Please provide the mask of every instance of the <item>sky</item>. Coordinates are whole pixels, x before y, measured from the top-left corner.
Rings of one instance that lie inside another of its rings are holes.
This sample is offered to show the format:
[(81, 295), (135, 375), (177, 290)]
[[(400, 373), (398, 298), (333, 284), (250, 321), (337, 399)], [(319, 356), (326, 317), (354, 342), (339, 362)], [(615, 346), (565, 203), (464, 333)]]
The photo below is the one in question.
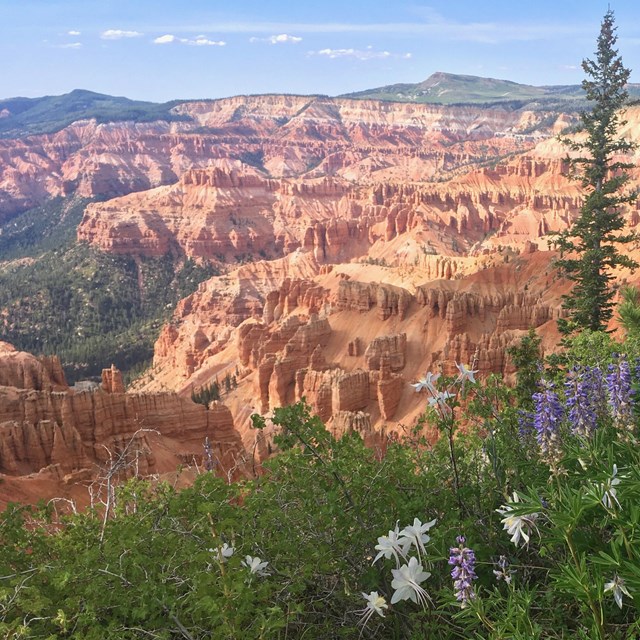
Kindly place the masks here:
[(396, 83), (418, 83), (438, 71), (504, 79), (533, 85), (578, 84), (583, 78), (580, 62), (593, 54), (601, 20), (609, 4), (615, 13), (619, 48), (625, 66), (632, 69), (631, 82), (640, 82), (640, 2), (634, 0), (413, 0), (131, 0), (0, 0), (0, 97), (57, 95), (78, 89), (159, 102), (175, 99), (218, 98), (241, 94), (278, 93), (337, 95)]

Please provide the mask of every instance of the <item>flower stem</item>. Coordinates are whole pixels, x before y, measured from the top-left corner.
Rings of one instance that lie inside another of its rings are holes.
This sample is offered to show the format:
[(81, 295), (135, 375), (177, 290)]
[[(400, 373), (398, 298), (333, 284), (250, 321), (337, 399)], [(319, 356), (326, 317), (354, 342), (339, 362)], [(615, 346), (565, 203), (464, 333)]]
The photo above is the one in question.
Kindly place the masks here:
[[(595, 628), (598, 634), (598, 638), (601, 640), (605, 640), (605, 631), (603, 625), (603, 613), (597, 602), (593, 599), (590, 588), (589, 586), (582, 583), (583, 590), (586, 596), (589, 607), (592, 613)], [(577, 574), (578, 575), (582, 576), (583, 568), (580, 562), (571, 537), (571, 532), (569, 529), (564, 536), (572, 558)]]

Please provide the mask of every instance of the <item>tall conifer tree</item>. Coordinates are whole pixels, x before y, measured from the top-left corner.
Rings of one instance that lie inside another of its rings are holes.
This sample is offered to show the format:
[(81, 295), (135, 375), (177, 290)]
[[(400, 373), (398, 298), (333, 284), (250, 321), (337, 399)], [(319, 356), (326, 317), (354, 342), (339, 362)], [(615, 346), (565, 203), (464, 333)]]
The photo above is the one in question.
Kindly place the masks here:
[(636, 262), (619, 252), (618, 245), (630, 242), (635, 238), (634, 234), (621, 233), (625, 225), (623, 213), (624, 205), (633, 202), (638, 194), (624, 189), (629, 178), (625, 170), (635, 166), (615, 158), (633, 149), (632, 143), (618, 137), (619, 130), (625, 124), (621, 112), (629, 100), (626, 85), (631, 71), (624, 67), (615, 45), (617, 40), (613, 11), (608, 10), (604, 17), (598, 39), (595, 60), (585, 59), (581, 65), (587, 76), (582, 83), (587, 99), (593, 103), (592, 110), (582, 113), (580, 130), (587, 133), (586, 140), (564, 140), (571, 150), (580, 154), (569, 161), (581, 177), (586, 193), (579, 217), (571, 229), (558, 234), (554, 243), (562, 252), (557, 264), (564, 275), (576, 283), (564, 300), (564, 306), (569, 312), (569, 319), (558, 322), (564, 334), (576, 329), (604, 330), (612, 315), (613, 297), (614, 293), (610, 285), (612, 269), (618, 266), (633, 268), (638, 266)]

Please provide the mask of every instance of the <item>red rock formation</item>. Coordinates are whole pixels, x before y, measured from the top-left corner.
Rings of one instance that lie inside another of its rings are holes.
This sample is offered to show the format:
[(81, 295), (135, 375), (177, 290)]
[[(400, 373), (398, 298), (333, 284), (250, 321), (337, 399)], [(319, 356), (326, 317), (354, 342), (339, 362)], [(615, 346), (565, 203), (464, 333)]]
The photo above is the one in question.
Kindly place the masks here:
[(404, 319), (412, 297), (405, 289), (386, 284), (370, 283), (344, 280), (339, 283), (337, 302), (338, 308), (343, 309), (362, 311), (367, 311), (375, 306), (378, 312), (379, 317), (384, 320), (396, 314), (400, 319)]
[(369, 370), (380, 370), (383, 364), (383, 360), (387, 359), (385, 364), (389, 367), (391, 371), (398, 371), (403, 369), (405, 365), (405, 357), (407, 338), (405, 333), (377, 337), (369, 344), (364, 354), (366, 365)]
[[(176, 177), (193, 168), (205, 168), (213, 158), (244, 159), (263, 164), (268, 173), (279, 177), (306, 174), (318, 176), (342, 175), (351, 180), (360, 180), (366, 175), (378, 174), (382, 178), (397, 177), (409, 181), (419, 177), (428, 178), (441, 171), (451, 171), (489, 153), (502, 154), (531, 147), (539, 138), (556, 132), (545, 124), (545, 112), (523, 113), (479, 108), (397, 104), (322, 98), (292, 98), (285, 96), (255, 96), (179, 104), (176, 111), (193, 119), (189, 122), (146, 124), (78, 122), (57, 133), (0, 142), (0, 218), (37, 205), (52, 196), (76, 194), (88, 197), (111, 197), (175, 182)], [(522, 135), (530, 127), (540, 127), (537, 136)]]
[(380, 356), (380, 363), (379, 370), (373, 373), (372, 377), (376, 382), (376, 392), (381, 418), (384, 420), (392, 420), (400, 403), (403, 388), (405, 383), (402, 377), (397, 375), (392, 374), (392, 356), (386, 353)]
[(165, 439), (175, 442), (176, 451), (191, 447), (199, 453), (206, 435), (218, 448), (221, 459), (229, 463), (242, 452), (238, 436), (229, 420), (229, 410), (217, 408), (213, 411), (171, 393), (145, 394), (109, 393), (99, 391), (78, 393), (23, 390), (0, 386), (0, 473), (34, 473), (48, 465), (58, 464), (66, 473), (87, 466), (96, 460), (104, 462), (107, 449), (115, 442), (129, 438), (140, 429), (157, 431)]
[(0, 342), (0, 386), (9, 386), (23, 389), (46, 390), (63, 390), (68, 388), (59, 359), (54, 356), (43, 356), (39, 358), (27, 353), (18, 351), (11, 345), (5, 342)]
[[(113, 367), (103, 371), (103, 390), (75, 392), (66, 386), (57, 358), (38, 359), (18, 351), (1, 342), (0, 368), (0, 478), (24, 479), (41, 477), (47, 480), (45, 492), (24, 497), (28, 499), (64, 494), (64, 485), (87, 484), (115, 463), (123, 470), (117, 474), (121, 479), (133, 474), (145, 475), (174, 471), (180, 462), (201, 459), (204, 439), (208, 437), (212, 445), (218, 473), (236, 476), (243, 473), (245, 452), (228, 408), (217, 403), (208, 409), (174, 393), (128, 394), (118, 390), (122, 385), (121, 373)], [(11, 498), (10, 493), (0, 491), (0, 503)]]
[(108, 393), (124, 393), (125, 390), (121, 372), (112, 364), (109, 369), (103, 369), (101, 377), (101, 389)]

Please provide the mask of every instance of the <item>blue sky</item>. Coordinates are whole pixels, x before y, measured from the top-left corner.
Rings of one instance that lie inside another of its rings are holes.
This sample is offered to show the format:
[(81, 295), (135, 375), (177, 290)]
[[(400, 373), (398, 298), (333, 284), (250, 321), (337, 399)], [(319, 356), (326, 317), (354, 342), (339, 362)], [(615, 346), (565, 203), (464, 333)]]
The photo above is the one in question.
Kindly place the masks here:
[(489, 2), (485, 0), (329, 0), (309, 2), (300, 0), (61, 0), (0, 0), (0, 97), (57, 95), (78, 88), (160, 102), (176, 98), (215, 98), (247, 93), (319, 93), (333, 95), (400, 82), (419, 82), (438, 71), (507, 79), (528, 84), (573, 84), (582, 81), (581, 59), (592, 56), (601, 19), (609, 3), (617, 16), (619, 50), (634, 82), (640, 82), (640, 3), (636, 0), (497, 0)]

